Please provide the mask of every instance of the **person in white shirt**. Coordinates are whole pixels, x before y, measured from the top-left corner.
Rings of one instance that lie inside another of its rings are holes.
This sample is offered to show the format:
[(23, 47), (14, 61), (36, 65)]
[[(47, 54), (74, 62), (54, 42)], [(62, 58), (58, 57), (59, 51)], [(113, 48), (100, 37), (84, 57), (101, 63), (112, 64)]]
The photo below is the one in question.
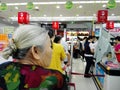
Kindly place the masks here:
[(68, 45), (64, 38), (62, 38), (60, 43), (63, 45), (65, 51), (67, 56), (64, 60), (64, 62), (68, 67), (70, 64), (70, 54), (68, 50)]
[(92, 48), (94, 49), (94, 54), (96, 51), (96, 50), (98, 42), (98, 37), (94, 36), (93, 37), (93, 44)]

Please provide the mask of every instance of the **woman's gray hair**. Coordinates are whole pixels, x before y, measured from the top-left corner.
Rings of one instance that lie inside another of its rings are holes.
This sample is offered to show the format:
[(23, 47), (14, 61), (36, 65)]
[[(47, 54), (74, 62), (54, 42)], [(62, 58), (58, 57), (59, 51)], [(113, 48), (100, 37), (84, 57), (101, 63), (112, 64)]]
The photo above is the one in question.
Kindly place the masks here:
[[(39, 27), (41, 26), (33, 25), (21, 25), (23, 26), (19, 26), (15, 31), (13, 35), (13, 38), (10, 42), (7, 48), (4, 49), (2, 54), (4, 58), (8, 59), (10, 55), (11, 56), (12, 56), (18, 55), (15, 53), (21, 54), (20, 53), (20, 52), (24, 54), (27, 52), (25, 51), (28, 50), (31, 46), (36, 45), (34, 46), (39, 46), (41, 50), (44, 49), (45, 44), (46, 40), (48, 37), (48, 31), (44, 28)], [(18, 59), (23, 58), (24, 55), (23, 56), (19, 56), (18, 54), (19, 57), (17, 57)]]

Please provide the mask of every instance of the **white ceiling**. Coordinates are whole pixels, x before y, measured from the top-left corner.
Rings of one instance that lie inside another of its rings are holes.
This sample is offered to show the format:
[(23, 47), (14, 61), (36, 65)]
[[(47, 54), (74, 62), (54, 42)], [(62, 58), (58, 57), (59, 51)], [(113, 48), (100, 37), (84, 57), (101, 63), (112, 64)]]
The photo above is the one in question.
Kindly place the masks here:
[[(66, 9), (65, 6), (65, 2), (69, 0), (0, 0), (2, 4), (3, 3), (7, 3), (8, 5), (8, 9), (4, 11), (0, 11), (0, 17), (3, 17), (7, 19), (11, 19), (16, 21), (17, 19), (17, 15), (18, 11), (27, 11), (31, 16), (31, 21), (51, 21), (55, 20), (62, 21), (89, 21), (96, 20), (96, 16), (93, 14), (97, 14), (97, 11), (101, 9), (106, 9), (106, 7), (102, 7), (103, 5), (104, 4), (106, 5), (108, 1), (109, 0), (71, 0), (69, 1), (73, 1), (73, 5), (72, 9)], [(110, 9), (108, 10), (109, 14), (109, 19), (114, 20), (120, 20), (120, 0), (116, 0), (117, 4), (116, 8), (112, 9)], [(37, 3), (34, 5), (39, 7), (39, 11), (38, 9), (28, 10), (26, 9), (26, 5), (28, 1), (31, 2)], [(11, 3), (16, 4), (21, 3), (25, 3), (25, 5), (11, 5), (9, 4), (13, 4)], [(46, 3), (44, 4), (38, 4), (41, 2)], [(57, 5), (61, 6), (59, 7), (61, 8), (56, 8)], [(82, 6), (82, 8), (78, 8), (81, 4)], [(14, 8), (17, 6), (18, 8), (18, 10)], [(115, 16), (110, 16), (113, 14), (115, 14)], [(87, 2), (89, 3), (84, 3), (84, 1)], [(91, 4), (90, 1), (93, 1)], [(59, 3), (63, 3), (62, 4), (58, 4)], [(50, 3), (52, 4), (47, 4)], [(57, 4), (53, 4), (56, 3), (57, 3)], [(104, 3), (102, 3), (103, 1)], [(44, 16), (45, 15), (47, 16)], [(63, 16), (60, 16), (61, 15)]]

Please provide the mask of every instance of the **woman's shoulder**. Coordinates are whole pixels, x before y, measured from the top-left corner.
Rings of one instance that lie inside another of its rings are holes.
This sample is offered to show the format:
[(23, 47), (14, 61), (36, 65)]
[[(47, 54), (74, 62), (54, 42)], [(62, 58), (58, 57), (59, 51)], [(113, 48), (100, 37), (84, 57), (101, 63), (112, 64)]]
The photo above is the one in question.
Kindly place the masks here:
[(12, 65), (14, 63), (10, 61), (2, 63), (0, 65), (0, 70), (4, 69), (10, 65)]
[(7, 62), (0, 64), (0, 81), (2, 80), (4, 82), (0, 82), (0, 89), (1, 87), (2, 89), (3, 90), (8, 90), (5, 88), (9, 88), (9, 90), (14, 90), (17, 86), (18, 88), (18, 86), (20, 82), (20, 77), (19, 79), (20, 75), (19, 72), (19, 68), (15, 66), (18, 65), (13, 62), (9, 61), (10, 62)]
[(62, 73), (56, 70), (44, 68), (40, 66), (34, 65), (22, 64), (18, 64), (20, 63), (14, 62), (9, 61), (7, 62), (1, 63), (0, 66), (0, 71), (6, 71), (4, 70), (10, 71), (8, 70), (12, 71), (10, 70), (16, 70), (17, 67), (19, 71), (20, 69), (22, 73), (22, 70), (26, 71), (24, 70), (29, 71), (31, 72), (32, 69), (33, 71), (37, 72), (35, 71), (42, 72), (41, 74), (48, 74), (49, 72), (49, 75), (54, 74), (60, 74)]
[(10, 62), (7, 62), (0, 64), (0, 76), (6, 76), (8, 74), (12, 75), (13, 73), (18, 72), (19, 72), (19, 68), (20, 69), (18, 66), (20, 65), (13, 62), (9, 61)]
[[(7, 63), (2, 63), (0, 66), (0, 81), (1, 79), (3, 77), (4, 77), (4, 81), (8, 83), (4, 84), (6, 83), (2, 83), (0, 82), (0, 85), (3, 84), (6, 85), (6, 84), (10, 86), (7, 86), (11, 89), (9, 90), (13, 90), (21, 84), (19, 83), (25, 81), (28, 85), (30, 89), (31, 88), (34, 87), (38, 88), (42, 88), (46, 82), (50, 82), (54, 85), (52, 86), (56, 86), (57, 88), (61, 88), (64, 84), (64, 75), (60, 72), (56, 70), (48, 69), (46, 69), (40, 66), (32, 65), (26, 65), (13, 62), (5, 62)], [(46, 84), (46, 87), (49, 86), (51, 87), (51, 84), (47, 83), (49, 84)], [(22, 85), (26, 88), (29, 88), (27, 87), (26, 86), (26, 84), (24, 84)], [(23, 78), (24, 76), (24, 80), (20, 81), (22, 80), (19, 78)], [(40, 86), (40, 87), (37, 86), (41, 85)], [(5, 88), (3, 87), (2, 87), (0, 86), (2, 88)], [(21, 86), (20, 88), (22, 88)], [(9, 84), (10, 83), (12, 84)]]

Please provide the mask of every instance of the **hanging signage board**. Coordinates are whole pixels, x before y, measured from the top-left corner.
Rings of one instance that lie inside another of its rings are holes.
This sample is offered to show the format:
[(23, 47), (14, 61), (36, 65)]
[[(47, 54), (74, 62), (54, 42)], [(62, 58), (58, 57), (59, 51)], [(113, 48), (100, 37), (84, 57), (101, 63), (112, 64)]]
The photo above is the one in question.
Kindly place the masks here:
[(57, 21), (53, 21), (52, 23), (52, 27), (54, 30), (58, 30), (59, 28), (59, 22)]
[(18, 23), (21, 24), (29, 24), (30, 23), (29, 18), (29, 14), (26, 12), (18, 12)]
[[(119, 36), (120, 34), (120, 24), (118, 23), (114, 23), (114, 28), (112, 29), (106, 29), (110, 32), (109, 33), (116, 37), (117, 36)], [(106, 24), (103, 24), (103, 28), (106, 28)]]
[(97, 22), (100, 23), (106, 23), (107, 22), (108, 14), (108, 10), (99, 10), (97, 14)]
[(107, 21), (106, 25), (106, 29), (114, 29), (114, 21)]

